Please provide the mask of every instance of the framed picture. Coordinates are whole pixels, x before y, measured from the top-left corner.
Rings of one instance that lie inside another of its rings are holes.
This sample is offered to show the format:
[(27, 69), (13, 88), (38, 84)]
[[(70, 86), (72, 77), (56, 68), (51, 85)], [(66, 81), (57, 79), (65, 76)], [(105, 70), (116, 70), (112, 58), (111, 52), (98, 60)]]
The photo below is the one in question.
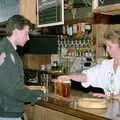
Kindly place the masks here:
[(60, 25), (64, 24), (64, 0), (37, 0), (37, 27), (44, 27), (53, 26)]

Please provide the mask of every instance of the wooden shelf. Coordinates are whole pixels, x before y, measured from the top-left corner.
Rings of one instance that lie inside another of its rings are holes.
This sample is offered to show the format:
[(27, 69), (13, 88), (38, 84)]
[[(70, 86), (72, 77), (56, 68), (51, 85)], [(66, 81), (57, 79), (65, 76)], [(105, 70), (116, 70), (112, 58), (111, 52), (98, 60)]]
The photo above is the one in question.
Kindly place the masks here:
[(101, 14), (114, 15), (120, 15), (120, 3), (116, 3), (118, 4), (114, 4), (102, 6), (100, 8), (100, 6), (95, 9), (92, 10), (93, 13), (97, 14)]

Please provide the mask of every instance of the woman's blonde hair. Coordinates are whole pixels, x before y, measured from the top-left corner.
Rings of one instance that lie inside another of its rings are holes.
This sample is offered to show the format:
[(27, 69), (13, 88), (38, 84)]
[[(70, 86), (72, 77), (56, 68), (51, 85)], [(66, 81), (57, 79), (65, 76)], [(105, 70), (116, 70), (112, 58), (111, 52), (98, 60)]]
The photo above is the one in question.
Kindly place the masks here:
[(105, 41), (108, 40), (106, 41), (110, 41), (119, 45), (120, 47), (120, 30), (118, 29), (109, 29), (111, 30), (107, 30), (104, 34), (104, 37)]

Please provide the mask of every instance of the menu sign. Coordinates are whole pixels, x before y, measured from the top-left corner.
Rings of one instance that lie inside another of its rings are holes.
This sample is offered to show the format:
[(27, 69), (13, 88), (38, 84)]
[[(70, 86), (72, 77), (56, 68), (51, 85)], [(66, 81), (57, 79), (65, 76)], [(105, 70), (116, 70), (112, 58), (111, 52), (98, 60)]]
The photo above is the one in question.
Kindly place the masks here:
[(37, 0), (37, 23), (38, 27), (45, 27), (59, 25), (64, 24), (64, 0)]

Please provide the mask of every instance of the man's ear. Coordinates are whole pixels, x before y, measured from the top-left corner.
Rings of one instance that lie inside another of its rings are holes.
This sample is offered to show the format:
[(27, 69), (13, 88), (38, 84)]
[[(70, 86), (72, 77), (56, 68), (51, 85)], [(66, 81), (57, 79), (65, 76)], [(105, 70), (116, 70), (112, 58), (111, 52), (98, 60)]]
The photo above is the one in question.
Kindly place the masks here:
[(19, 30), (15, 28), (12, 32), (12, 34), (17, 35), (18, 31)]

